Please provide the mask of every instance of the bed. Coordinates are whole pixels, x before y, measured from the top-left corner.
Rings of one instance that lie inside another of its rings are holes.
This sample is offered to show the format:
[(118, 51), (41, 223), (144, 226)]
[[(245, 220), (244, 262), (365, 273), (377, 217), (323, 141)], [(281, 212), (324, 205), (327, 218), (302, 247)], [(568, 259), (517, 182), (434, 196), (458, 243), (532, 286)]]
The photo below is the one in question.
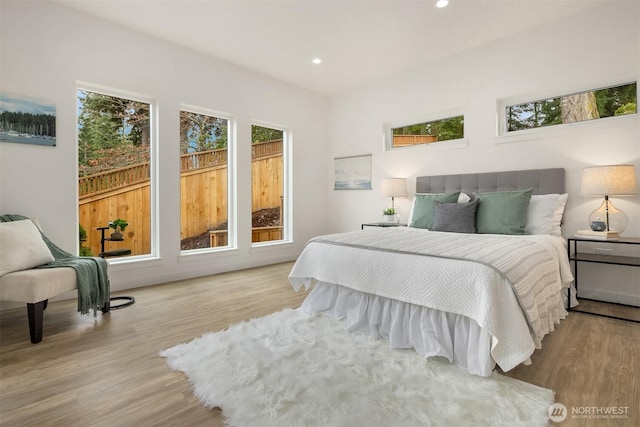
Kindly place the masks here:
[(567, 315), (566, 304), (576, 304), (570, 293), (573, 281), (560, 224), (567, 196), (564, 192), (564, 169), (533, 170), (422, 177), (416, 178), (416, 192), (409, 227), (368, 228), (364, 230), (321, 236), (310, 240), (292, 268), (288, 279), (295, 290), (313, 287), (300, 309), (308, 313), (320, 313), (344, 320), (347, 328), (388, 340), (391, 347), (405, 349), (412, 348), (424, 357), (442, 357), (475, 375), (489, 376), (497, 364), (505, 372), (522, 363), (529, 364), (531, 354), (542, 345), (542, 339)]

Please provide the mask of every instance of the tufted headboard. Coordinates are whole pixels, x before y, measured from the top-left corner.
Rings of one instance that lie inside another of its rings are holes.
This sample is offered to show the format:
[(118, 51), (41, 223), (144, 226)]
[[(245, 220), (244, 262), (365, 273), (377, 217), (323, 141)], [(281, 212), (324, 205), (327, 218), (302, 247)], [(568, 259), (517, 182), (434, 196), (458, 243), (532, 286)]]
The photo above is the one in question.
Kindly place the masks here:
[(542, 169), (480, 173), (458, 174), (454, 175), (422, 176), (416, 178), (416, 193), (447, 193), (462, 191), (468, 194), (484, 192), (519, 190), (533, 188), (533, 194), (561, 194), (565, 192), (565, 170), (561, 168), (552, 168), (548, 169)]

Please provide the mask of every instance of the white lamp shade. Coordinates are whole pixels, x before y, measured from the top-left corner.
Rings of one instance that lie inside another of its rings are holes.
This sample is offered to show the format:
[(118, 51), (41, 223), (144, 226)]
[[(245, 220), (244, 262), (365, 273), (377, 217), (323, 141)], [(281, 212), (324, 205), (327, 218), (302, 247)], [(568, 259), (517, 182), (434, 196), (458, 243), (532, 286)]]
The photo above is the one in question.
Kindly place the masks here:
[(381, 185), (381, 195), (387, 197), (407, 197), (407, 186), (406, 179), (402, 178), (383, 178)]
[(597, 166), (584, 168), (582, 173), (581, 190), (581, 195), (588, 196), (606, 196), (611, 195), (624, 196), (637, 195), (637, 187), (635, 169), (634, 165), (612, 165), (610, 166)]

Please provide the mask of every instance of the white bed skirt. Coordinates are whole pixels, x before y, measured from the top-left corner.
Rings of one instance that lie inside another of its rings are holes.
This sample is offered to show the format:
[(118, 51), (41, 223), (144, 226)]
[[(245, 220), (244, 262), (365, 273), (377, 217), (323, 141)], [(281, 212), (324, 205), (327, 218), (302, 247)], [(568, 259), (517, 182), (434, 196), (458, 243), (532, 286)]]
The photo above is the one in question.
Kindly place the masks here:
[(445, 312), (356, 291), (337, 285), (318, 281), (301, 306), (301, 310), (309, 314), (318, 313), (326, 314), (338, 319), (344, 319), (346, 328), (351, 331), (356, 330), (376, 338), (384, 338), (388, 340), (391, 348), (407, 349), (412, 348), (423, 357), (431, 357), (440, 356), (475, 375), (489, 376), (496, 365), (491, 355), (491, 347), (492, 337), (473, 320), (465, 316)]

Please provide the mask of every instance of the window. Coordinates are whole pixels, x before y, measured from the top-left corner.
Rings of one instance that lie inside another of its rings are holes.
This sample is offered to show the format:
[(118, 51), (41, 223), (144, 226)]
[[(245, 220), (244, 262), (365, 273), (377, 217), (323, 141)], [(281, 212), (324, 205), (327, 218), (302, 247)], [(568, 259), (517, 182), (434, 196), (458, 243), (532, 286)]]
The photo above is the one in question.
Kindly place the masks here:
[(506, 131), (510, 132), (569, 123), (633, 114), (637, 114), (637, 97), (636, 82), (598, 89), (506, 106)]
[(460, 139), (464, 138), (464, 116), (453, 117), (400, 127), (391, 129), (391, 148), (403, 147), (408, 146), (424, 144), (430, 144), (450, 140)]
[(229, 151), (230, 135), (229, 118), (225, 118), (199, 112), (180, 110), (180, 160), (181, 170), (180, 174), (181, 210), (181, 250), (191, 250), (215, 247), (226, 247), (230, 245), (229, 230)]
[(283, 130), (254, 124), (252, 128), (252, 165), (251, 169), (252, 179), (252, 239), (253, 243), (285, 240), (287, 232), (287, 200), (285, 192), (287, 180), (285, 176), (285, 160), (286, 134)]
[[(77, 93), (78, 105), (78, 165), (80, 254), (97, 256), (102, 252), (112, 255), (146, 255), (152, 252), (152, 193), (151, 189), (152, 149), (152, 111), (151, 104), (142, 100), (80, 89)], [(121, 240), (103, 240), (102, 236), (109, 238), (114, 229), (99, 230), (118, 218), (127, 223)]]

